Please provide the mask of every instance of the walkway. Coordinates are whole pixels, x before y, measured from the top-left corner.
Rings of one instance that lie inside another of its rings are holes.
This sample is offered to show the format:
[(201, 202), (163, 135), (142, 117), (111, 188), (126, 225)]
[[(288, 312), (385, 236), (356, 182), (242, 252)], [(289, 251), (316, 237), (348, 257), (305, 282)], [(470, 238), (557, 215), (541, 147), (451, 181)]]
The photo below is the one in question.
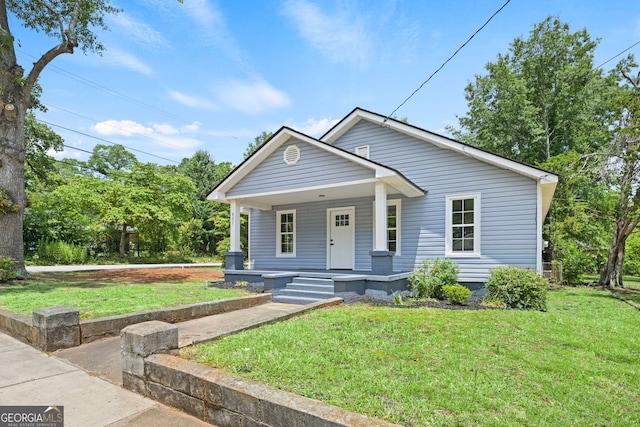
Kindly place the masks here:
[[(0, 332), (0, 405), (31, 405), (64, 406), (65, 427), (108, 426), (201, 427), (210, 425), (188, 415), (121, 388), (120, 337), (107, 339), (69, 349), (58, 351), (49, 356)], [(336, 298), (305, 306), (276, 303), (269, 303), (254, 307), (178, 323), (179, 341), (181, 347), (194, 342), (208, 340), (267, 323), (290, 318), (306, 310), (342, 303), (342, 299)]]

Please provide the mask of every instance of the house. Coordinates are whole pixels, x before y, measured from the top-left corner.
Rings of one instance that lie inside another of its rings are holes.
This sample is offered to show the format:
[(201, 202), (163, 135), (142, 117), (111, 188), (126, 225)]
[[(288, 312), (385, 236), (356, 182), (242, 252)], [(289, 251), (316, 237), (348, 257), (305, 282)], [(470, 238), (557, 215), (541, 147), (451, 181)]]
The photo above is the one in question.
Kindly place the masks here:
[[(557, 175), (470, 146), (460, 142), (372, 112), (356, 108), (318, 140), (284, 126), (213, 189), (207, 199), (231, 204), (231, 251), (226, 253), (226, 279), (264, 282), (266, 290), (275, 290), (296, 282), (311, 294), (325, 284), (328, 294), (350, 292), (363, 293), (369, 288), (389, 293), (404, 288), (408, 274), (426, 258), (447, 257), (457, 262), (460, 270), (459, 281), (471, 287), (481, 285), (492, 268), (509, 265), (532, 269), (542, 274), (542, 228), (558, 179)], [(240, 216), (243, 212), (249, 215), (249, 254), (240, 251)], [(248, 259), (248, 270), (243, 263), (246, 254)]]

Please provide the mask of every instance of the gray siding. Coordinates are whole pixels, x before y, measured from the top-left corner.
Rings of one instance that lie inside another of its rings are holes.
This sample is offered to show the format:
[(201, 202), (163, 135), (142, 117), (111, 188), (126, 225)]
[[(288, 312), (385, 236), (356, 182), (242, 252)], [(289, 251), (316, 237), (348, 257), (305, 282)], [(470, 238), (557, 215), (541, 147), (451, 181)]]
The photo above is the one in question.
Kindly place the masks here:
[[(512, 265), (535, 269), (537, 256), (536, 213), (537, 185), (535, 181), (517, 174), (435, 146), (389, 129), (362, 120), (338, 140), (335, 146), (353, 153), (356, 146), (370, 145), (370, 159), (396, 169), (428, 193), (422, 198), (401, 198), (401, 254), (394, 258), (395, 270), (410, 271), (425, 259), (445, 256), (445, 199), (447, 195), (481, 193), (481, 256), (477, 258), (452, 258), (460, 265), (460, 282), (485, 282), (489, 270), (499, 265)], [(274, 207), (272, 211), (251, 210), (251, 261), (254, 269), (326, 269), (327, 208), (354, 206), (356, 215), (355, 270), (369, 271), (371, 264), (369, 253), (373, 246), (373, 197)], [(302, 152), (298, 166), (287, 167), (282, 160), (282, 153), (288, 144), (282, 147), (234, 188), (233, 194), (250, 193), (372, 177), (371, 171), (304, 143), (296, 141)], [(295, 258), (276, 258), (275, 210), (297, 209), (297, 253)], [(327, 166), (331, 164), (331, 175), (327, 176)]]
[[(278, 190), (287, 190), (325, 184), (333, 184), (348, 181), (371, 178), (375, 175), (372, 170), (301, 141), (293, 139), (280, 147), (238, 183), (227, 193), (227, 197), (267, 192)], [(288, 166), (283, 159), (283, 154), (287, 147), (294, 144), (300, 149), (300, 160), (296, 165)]]

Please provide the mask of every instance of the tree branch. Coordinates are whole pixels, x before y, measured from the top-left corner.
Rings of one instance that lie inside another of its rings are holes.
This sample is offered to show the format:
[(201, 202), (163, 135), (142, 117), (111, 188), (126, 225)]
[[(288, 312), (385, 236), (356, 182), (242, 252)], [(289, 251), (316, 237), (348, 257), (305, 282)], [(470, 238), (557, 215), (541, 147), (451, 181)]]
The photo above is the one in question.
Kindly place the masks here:
[(62, 42), (58, 45), (45, 53), (34, 63), (25, 80), (24, 90), (26, 99), (30, 99), (31, 91), (37, 80), (44, 68), (58, 56), (65, 53), (73, 54), (74, 50), (78, 45), (77, 37), (75, 33), (75, 30), (79, 17), (83, 0), (76, 0), (73, 13), (69, 22), (69, 25), (67, 29), (64, 28), (64, 21), (59, 13), (47, 2), (43, 0), (35, 0), (42, 5), (58, 20), (60, 27), (60, 34)]

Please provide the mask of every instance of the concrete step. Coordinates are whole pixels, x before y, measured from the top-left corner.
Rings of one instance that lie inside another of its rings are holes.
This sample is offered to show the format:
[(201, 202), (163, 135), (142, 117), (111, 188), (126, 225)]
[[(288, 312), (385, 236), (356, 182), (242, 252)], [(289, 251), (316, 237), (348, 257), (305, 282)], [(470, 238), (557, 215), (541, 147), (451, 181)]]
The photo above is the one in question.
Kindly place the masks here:
[(333, 282), (330, 284), (317, 284), (295, 283), (290, 283), (286, 285), (286, 289), (292, 290), (311, 291), (323, 292), (327, 292), (334, 293), (334, 287)]
[(333, 280), (321, 278), (295, 277), (292, 282), (287, 284), (284, 288), (276, 290), (273, 294), (273, 302), (282, 302), (294, 304), (307, 304), (334, 297), (334, 289)]
[(272, 301), (274, 302), (292, 304), (304, 305), (314, 303), (320, 300), (316, 298), (310, 298), (298, 296), (292, 296), (276, 295), (274, 294)]
[(317, 300), (332, 298), (334, 295), (333, 290), (327, 291), (329, 292), (323, 291), (303, 290), (295, 289), (291, 289), (288, 287), (278, 290), (274, 295), (291, 296), (298, 296), (308, 298), (313, 298)]

